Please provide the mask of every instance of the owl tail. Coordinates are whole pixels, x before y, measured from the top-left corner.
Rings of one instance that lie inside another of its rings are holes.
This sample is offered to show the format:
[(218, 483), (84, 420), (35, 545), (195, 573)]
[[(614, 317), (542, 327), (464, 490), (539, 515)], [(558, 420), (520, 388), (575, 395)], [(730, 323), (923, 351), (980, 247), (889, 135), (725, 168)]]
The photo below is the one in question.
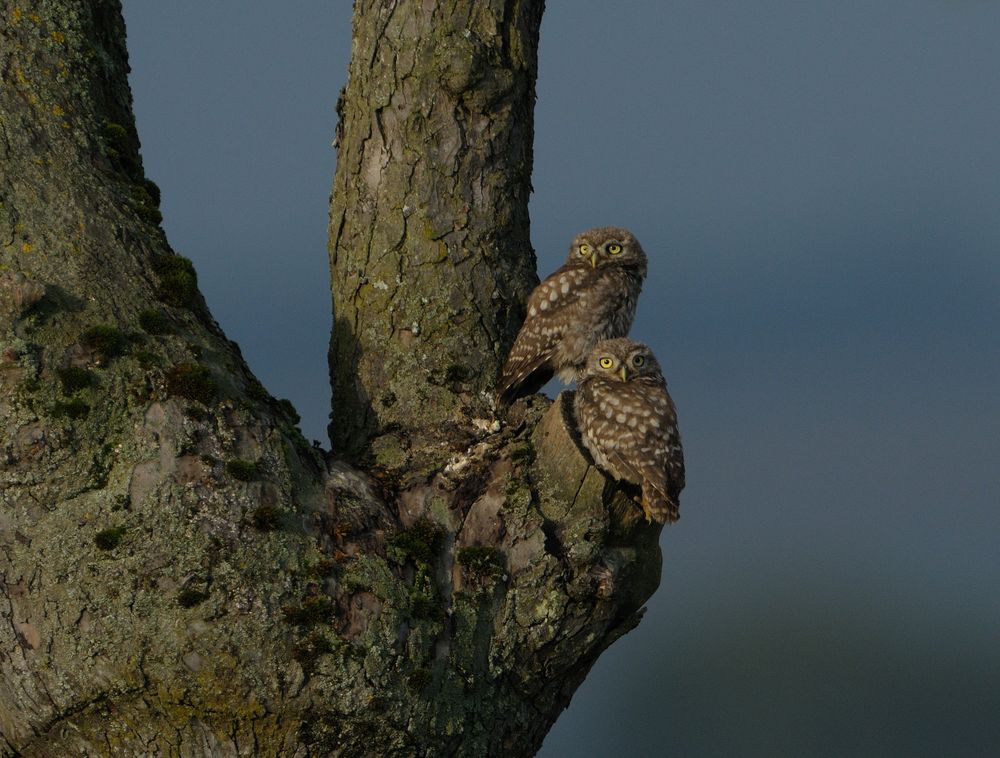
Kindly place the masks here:
[(655, 489), (648, 488), (643, 493), (641, 504), (647, 521), (665, 524), (676, 522), (679, 518), (679, 507), (677, 503), (671, 500)]

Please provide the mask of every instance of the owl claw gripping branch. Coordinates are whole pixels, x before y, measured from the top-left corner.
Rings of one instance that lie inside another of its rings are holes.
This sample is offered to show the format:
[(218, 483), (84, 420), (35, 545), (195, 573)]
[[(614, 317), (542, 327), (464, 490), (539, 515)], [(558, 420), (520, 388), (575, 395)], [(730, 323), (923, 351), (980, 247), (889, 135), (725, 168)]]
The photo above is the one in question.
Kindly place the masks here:
[(647, 269), (647, 257), (632, 233), (618, 227), (600, 227), (583, 232), (574, 239), (567, 261), (535, 289), (528, 300), (528, 314), (505, 363), (499, 383), (499, 400), (507, 405), (518, 397), (538, 391), (555, 373), (564, 382), (579, 380), (573, 408), (582, 440), (598, 467), (614, 478), (640, 486), (643, 493), (639, 501), (648, 522), (669, 523), (678, 519), (678, 496), (684, 485), (684, 462), (676, 420), (676, 412), (657, 361), (647, 346), (625, 339), (634, 318), (637, 301)]

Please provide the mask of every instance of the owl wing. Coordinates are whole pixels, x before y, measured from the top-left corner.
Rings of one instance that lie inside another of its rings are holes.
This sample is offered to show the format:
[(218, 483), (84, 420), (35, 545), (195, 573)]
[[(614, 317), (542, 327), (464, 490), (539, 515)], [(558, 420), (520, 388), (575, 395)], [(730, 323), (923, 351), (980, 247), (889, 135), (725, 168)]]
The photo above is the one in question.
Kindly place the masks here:
[(654, 518), (661, 523), (677, 520), (678, 497), (685, 484), (685, 474), (683, 452), (676, 422), (676, 413), (672, 402), (664, 387), (652, 397), (651, 416), (645, 420), (645, 431), (641, 427), (630, 430), (618, 444), (606, 451), (605, 455), (623, 479), (642, 484), (643, 494)]
[(508, 404), (518, 397), (536, 392), (554, 375), (552, 359), (563, 334), (565, 325), (575, 319), (574, 307), (579, 299), (579, 285), (585, 280), (587, 271), (563, 266), (538, 285), (529, 297), (527, 305), (527, 316), (517, 336), (504, 365), (498, 385), (499, 398), (502, 403)]

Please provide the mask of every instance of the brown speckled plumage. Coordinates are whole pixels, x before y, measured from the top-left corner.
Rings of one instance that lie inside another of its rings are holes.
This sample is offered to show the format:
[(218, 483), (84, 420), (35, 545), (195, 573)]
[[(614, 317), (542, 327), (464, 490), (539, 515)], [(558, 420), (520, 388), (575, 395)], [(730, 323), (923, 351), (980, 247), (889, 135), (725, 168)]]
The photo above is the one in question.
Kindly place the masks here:
[(599, 468), (614, 478), (640, 486), (642, 490), (642, 506), (647, 519), (665, 524), (678, 519), (679, 495), (684, 485), (684, 462), (675, 409), (658, 362), (646, 345), (627, 339), (612, 339), (596, 343), (583, 369), (574, 401), (574, 410), (582, 441)]
[(536, 392), (556, 373), (565, 383), (573, 380), (597, 340), (626, 336), (631, 325), (647, 267), (646, 255), (636, 238), (627, 230), (615, 227), (599, 227), (581, 233), (573, 240), (566, 263), (547, 278), (534, 290), (528, 301), (526, 318), (503, 367), (498, 389), (500, 402), (508, 403), (521, 396)]

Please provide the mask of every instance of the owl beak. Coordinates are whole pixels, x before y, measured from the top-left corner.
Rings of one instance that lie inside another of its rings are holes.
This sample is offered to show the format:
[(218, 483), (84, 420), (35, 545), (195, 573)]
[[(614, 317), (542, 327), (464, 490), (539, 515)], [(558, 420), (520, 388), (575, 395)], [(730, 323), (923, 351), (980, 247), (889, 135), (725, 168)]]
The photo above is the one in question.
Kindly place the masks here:
[(597, 253), (596, 251), (592, 253), (590, 260), (592, 267), (592, 268), (596, 268), (598, 258)]
[(628, 370), (626, 366), (622, 366), (619, 373), (622, 379), (622, 381), (627, 381), (628, 375)]

